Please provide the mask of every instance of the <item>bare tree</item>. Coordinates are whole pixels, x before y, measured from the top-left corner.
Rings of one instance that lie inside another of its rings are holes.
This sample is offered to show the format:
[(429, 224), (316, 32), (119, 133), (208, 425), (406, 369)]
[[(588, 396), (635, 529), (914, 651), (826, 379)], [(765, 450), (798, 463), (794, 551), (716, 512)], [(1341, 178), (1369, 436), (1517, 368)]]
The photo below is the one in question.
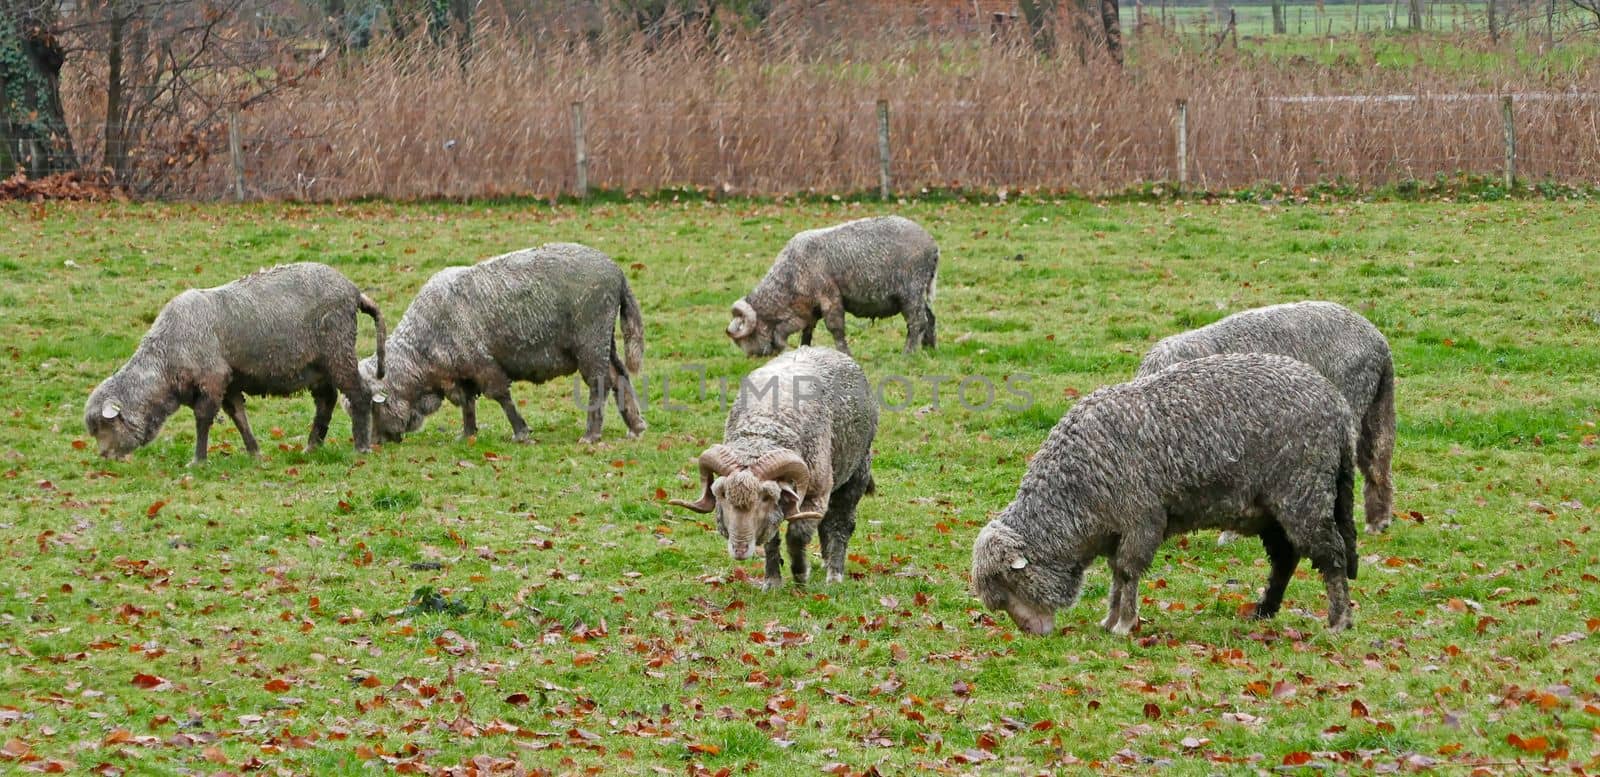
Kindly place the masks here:
[(21, 168), (34, 178), (77, 168), (77, 163), (60, 93), (60, 72), (66, 60), (66, 51), (58, 35), (59, 20), (54, 0), (8, 0), (0, 9), (0, 102), (3, 106), (0, 127), (5, 135), (0, 161)]
[(1020, 11), (1028, 26), (1034, 48), (1042, 55), (1050, 56), (1055, 53), (1054, 25), (1056, 20), (1057, 0), (1019, 0)]
[(1590, 30), (1600, 29), (1600, 0), (1572, 0), (1574, 6), (1580, 10), (1594, 17), (1594, 21), (1583, 21), (1578, 23), (1580, 28)]

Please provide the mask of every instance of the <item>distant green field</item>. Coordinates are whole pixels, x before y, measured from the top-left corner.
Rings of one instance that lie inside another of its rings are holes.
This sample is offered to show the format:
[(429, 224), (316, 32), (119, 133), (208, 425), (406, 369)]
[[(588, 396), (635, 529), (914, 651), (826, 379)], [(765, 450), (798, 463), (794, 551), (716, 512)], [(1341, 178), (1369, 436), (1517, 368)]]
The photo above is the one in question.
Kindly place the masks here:
[[(1409, 29), (1408, 7), (1404, 1), (1398, 5), (1377, 1), (1360, 3), (1359, 10), (1355, 3), (1317, 5), (1313, 3), (1285, 4), (1286, 34), (1296, 36), (1346, 35), (1355, 32), (1378, 32)], [(1485, 3), (1434, 3), (1429, 6), (1424, 18), (1423, 30), (1429, 32), (1481, 32), (1487, 29)], [(1180, 25), (1186, 31), (1208, 30), (1216, 33), (1219, 27), (1208, 6), (1170, 6), (1164, 10), (1168, 23)], [(1253, 4), (1232, 6), (1241, 35), (1267, 35), (1272, 33), (1271, 6)], [(1509, 29), (1514, 33), (1543, 35), (1546, 31), (1546, 17), (1539, 13), (1530, 18), (1522, 18)], [(1557, 33), (1562, 32), (1578, 20), (1577, 12), (1564, 2), (1552, 17)], [(1147, 19), (1160, 19), (1163, 12), (1159, 3), (1145, 3), (1142, 10)], [(1131, 14), (1131, 8), (1123, 8), (1124, 17)]]
[[(406, 205), (0, 205), (0, 771), (123, 774), (514, 774), (681, 775), (1435, 773), (1595, 772), (1600, 715), (1600, 428), (1600, 279), (1593, 260), (1600, 216), (1591, 202), (1229, 205), (1017, 201), (1009, 204)], [(1030, 639), (974, 601), (965, 580), (977, 530), (1011, 499), (1031, 454), (1081, 394), (1128, 378), (1155, 339), (1251, 306), (1307, 298), (1335, 299), (1362, 311), (1390, 337), (1397, 371), (1396, 526), (1380, 536), (1361, 533), (1354, 630), (1326, 633), (1321, 585), (1304, 563), (1276, 622), (1240, 618), (1267, 576), (1259, 542), (1215, 546), (1211, 533), (1168, 540), (1142, 584), (1144, 624), (1131, 639), (1097, 629), (1109, 578), (1102, 565), (1089, 570), (1082, 603), (1058, 613), (1059, 634)], [(556, 239), (605, 249), (624, 267), (645, 311), (648, 433), (631, 441), (608, 406), (604, 443), (584, 446), (570, 379), (514, 391), (537, 441), (516, 446), (497, 407), (481, 403), (477, 439), (459, 440), (460, 411), (448, 405), (408, 440), (356, 456), (342, 411), (323, 450), (301, 450), (313, 406), (309, 396), (249, 400), (264, 456), (251, 460), (226, 420), (215, 426), (210, 464), (187, 468), (195, 429), (187, 408), (127, 463), (98, 460), (80, 418), (88, 391), (124, 361), (171, 296), (293, 259), (331, 262), (379, 300), (392, 326), (424, 280), (441, 268)], [(902, 356), (903, 321), (850, 321), (851, 347), (872, 378), (911, 377), (909, 403), (891, 386), (875, 449), (876, 494), (863, 500), (845, 583), (762, 592), (760, 561), (733, 562), (709, 519), (665, 506), (699, 488), (691, 459), (723, 432), (717, 395), (698, 396), (693, 367), (732, 381), (755, 367), (723, 335), (730, 303), (749, 290), (794, 231), (892, 210), (917, 219), (941, 242), (937, 352)], [(1026, 375), (1032, 408), (964, 407), (949, 394), (962, 377), (999, 381)], [(927, 385), (947, 376), (937, 408)]]

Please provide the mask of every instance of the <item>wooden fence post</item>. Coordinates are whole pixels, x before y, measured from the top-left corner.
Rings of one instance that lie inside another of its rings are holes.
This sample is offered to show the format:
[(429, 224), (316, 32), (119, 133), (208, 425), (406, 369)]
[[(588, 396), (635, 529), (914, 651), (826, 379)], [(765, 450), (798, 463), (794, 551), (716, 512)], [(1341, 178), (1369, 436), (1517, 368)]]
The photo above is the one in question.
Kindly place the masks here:
[(878, 123), (878, 146), (880, 167), (879, 174), (880, 199), (889, 200), (891, 191), (890, 180), (890, 173), (891, 155), (889, 129), (889, 108), (888, 101), (884, 99), (879, 99), (876, 106)]
[(246, 197), (244, 177), (244, 163), (238, 118), (238, 109), (234, 108), (229, 110), (228, 119), (228, 144), (233, 177), (233, 185), (236, 201), (243, 202)]
[(1188, 145), (1188, 108), (1186, 99), (1181, 98), (1176, 101), (1176, 164), (1178, 192), (1181, 193), (1186, 187), (1188, 179), (1187, 167)]
[(1508, 94), (1502, 97), (1501, 107), (1505, 152), (1504, 183), (1508, 194), (1514, 188), (1515, 175), (1516, 146), (1513, 107), (1513, 97)]
[(589, 158), (586, 145), (584, 105), (583, 101), (574, 101), (571, 105), (576, 166), (576, 195), (581, 199), (586, 199), (589, 194), (588, 168), (589, 164)]

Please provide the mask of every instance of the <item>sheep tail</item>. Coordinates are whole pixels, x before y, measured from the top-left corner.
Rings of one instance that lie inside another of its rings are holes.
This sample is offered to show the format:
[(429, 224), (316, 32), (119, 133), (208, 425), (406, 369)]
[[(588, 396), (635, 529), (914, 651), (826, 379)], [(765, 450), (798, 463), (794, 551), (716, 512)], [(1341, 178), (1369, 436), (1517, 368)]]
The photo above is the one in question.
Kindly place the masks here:
[(620, 316), (622, 332), (625, 348), (625, 365), (628, 372), (637, 375), (641, 371), (644, 348), (644, 336), (642, 315), (638, 302), (624, 277), (621, 289)]
[(1340, 459), (1336, 482), (1334, 517), (1337, 529), (1343, 541), (1345, 552), (1345, 570), (1347, 579), (1356, 579), (1359, 560), (1356, 542), (1356, 530), (1354, 522), (1354, 447), (1347, 437), (1341, 446)]
[(374, 322), (376, 333), (376, 367), (375, 376), (380, 379), (385, 376), (386, 334), (385, 326), (380, 307), (369, 297), (364, 293), (359, 295), (358, 302), (358, 309), (372, 317)]

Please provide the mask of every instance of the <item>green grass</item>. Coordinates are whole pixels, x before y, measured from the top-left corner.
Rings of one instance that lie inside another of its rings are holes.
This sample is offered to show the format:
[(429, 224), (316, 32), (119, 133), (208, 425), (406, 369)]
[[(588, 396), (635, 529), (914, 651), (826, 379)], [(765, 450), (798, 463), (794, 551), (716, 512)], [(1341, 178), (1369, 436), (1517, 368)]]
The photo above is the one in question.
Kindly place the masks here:
[[(846, 583), (761, 593), (759, 564), (730, 561), (710, 521), (663, 505), (695, 490), (691, 457), (720, 436), (724, 411), (696, 397), (688, 364), (733, 380), (753, 367), (722, 336), (729, 303), (749, 289), (792, 232), (887, 209), (859, 204), (211, 206), (50, 204), (41, 220), (5, 205), (0, 233), (0, 490), (0, 772), (52, 762), (150, 775), (263, 767), (267, 773), (361, 774), (504, 757), (556, 773), (816, 773), (837, 763), (845, 772), (1031, 772), (1080, 764), (1136, 774), (1168, 760), (1175, 775), (1270, 770), (1305, 753), (1348, 773), (1432, 758), (1451, 772), (1515, 770), (1516, 759), (1594, 770), (1600, 689), (1593, 658), (1600, 607), (1600, 450), (1600, 294), (1591, 251), (1598, 219), (1589, 203), (1222, 205), (1028, 202), (1010, 205), (910, 204), (898, 210), (924, 223), (942, 244), (937, 353), (902, 356), (903, 322), (850, 322), (852, 346), (872, 377), (915, 377), (908, 409), (884, 415), (876, 445), (878, 493), (863, 502)], [(1398, 375), (1397, 526), (1363, 540), (1355, 630), (1329, 636), (1317, 618), (1322, 592), (1305, 567), (1279, 620), (1264, 626), (1237, 616), (1265, 579), (1264, 555), (1252, 541), (1216, 548), (1209, 534), (1169, 540), (1143, 583), (1145, 624), (1133, 640), (1097, 630), (1108, 579), (1098, 566), (1054, 637), (1026, 638), (976, 605), (964, 580), (974, 534), (1012, 495), (1030, 454), (1078, 395), (1127, 377), (1156, 338), (1246, 307), (1305, 297), (1339, 300), (1364, 312), (1392, 338)], [(264, 458), (245, 458), (231, 425), (218, 423), (210, 465), (186, 469), (194, 428), (186, 409), (128, 463), (99, 461), (80, 421), (86, 393), (126, 357), (163, 303), (185, 287), (216, 285), (275, 261), (330, 260), (382, 302), (392, 324), (427, 276), (439, 268), (550, 240), (581, 240), (611, 253), (626, 269), (646, 313), (651, 431), (631, 442), (609, 409), (605, 443), (584, 447), (569, 380), (516, 390), (537, 442), (515, 446), (496, 407), (483, 404), (477, 440), (457, 441), (459, 413), (448, 406), (414, 437), (361, 458), (348, 449), (349, 420), (336, 414), (331, 446), (310, 455), (299, 450), (312, 410), (309, 397), (250, 400)], [(964, 409), (946, 392), (932, 410), (928, 376), (1026, 377), (1031, 409)], [(687, 409), (664, 409), (661, 378)]]

